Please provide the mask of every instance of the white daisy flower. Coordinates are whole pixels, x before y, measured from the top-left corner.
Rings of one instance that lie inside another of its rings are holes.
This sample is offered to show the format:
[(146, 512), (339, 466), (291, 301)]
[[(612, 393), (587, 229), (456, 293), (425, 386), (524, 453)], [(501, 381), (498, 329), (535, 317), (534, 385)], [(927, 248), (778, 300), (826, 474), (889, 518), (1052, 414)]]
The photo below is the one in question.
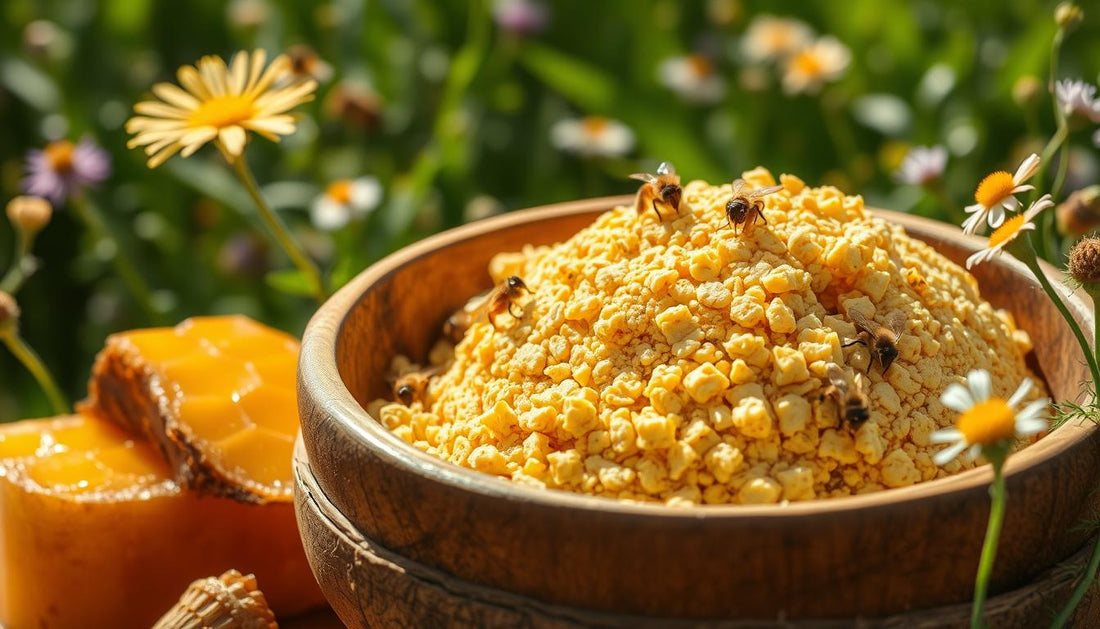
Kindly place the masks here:
[(658, 81), (687, 102), (697, 104), (711, 104), (721, 101), (726, 93), (726, 80), (718, 74), (710, 60), (700, 55), (669, 57), (661, 62), (658, 68)]
[(787, 59), (782, 83), (784, 91), (789, 94), (809, 93), (817, 93), (825, 83), (833, 81), (841, 77), (851, 62), (851, 54), (849, 48), (832, 36), (824, 36)]
[(979, 184), (975, 193), (976, 204), (968, 206), (964, 209), (970, 215), (961, 226), (966, 234), (976, 234), (984, 221), (992, 228), (997, 228), (1004, 222), (1005, 210), (1016, 211), (1021, 205), (1014, 195), (1021, 192), (1033, 190), (1033, 186), (1023, 184), (1037, 172), (1040, 164), (1040, 157), (1032, 152), (1020, 165), (1013, 176), (1005, 171), (997, 171), (985, 177)]
[(813, 39), (813, 32), (807, 24), (796, 19), (769, 15), (760, 15), (750, 23), (741, 41), (741, 49), (743, 54), (749, 61), (758, 62), (778, 61), (810, 45)]
[(924, 185), (939, 178), (944, 172), (948, 155), (945, 146), (937, 145), (932, 147), (918, 146), (912, 147), (902, 161), (895, 175), (897, 180), (903, 183), (911, 185)]
[(373, 177), (365, 176), (353, 180), (345, 179), (333, 181), (322, 194), (315, 198), (310, 209), (311, 222), (319, 229), (325, 231), (335, 231), (344, 227), (353, 220), (361, 220), (377, 207), (383, 196), (382, 185)]
[(951, 443), (949, 447), (937, 453), (933, 458), (936, 464), (944, 465), (966, 450), (968, 458), (972, 460), (980, 454), (983, 447), (1002, 443), (1010, 439), (1038, 434), (1048, 428), (1047, 420), (1043, 417), (1050, 401), (1045, 398), (1034, 401), (1018, 412), (1015, 407), (1022, 402), (1033, 386), (1032, 379), (1026, 378), (1008, 400), (992, 395), (992, 385), (990, 373), (984, 370), (971, 370), (967, 376), (967, 386), (956, 383), (951, 384), (941, 396), (941, 402), (947, 407), (960, 413), (955, 426), (935, 431), (930, 436), (931, 443)]
[(586, 157), (620, 157), (630, 152), (634, 145), (634, 134), (627, 126), (618, 121), (597, 116), (588, 116), (578, 119), (563, 119), (554, 124), (550, 131), (551, 143), (560, 150)]
[(1067, 118), (1077, 115), (1095, 122), (1100, 122), (1100, 101), (1095, 100), (1096, 86), (1081, 80), (1062, 79), (1055, 84), (1055, 94), (1060, 107)]
[(990, 235), (987, 246), (967, 258), (966, 265), (967, 270), (978, 264), (989, 260), (997, 255), (1020, 234), (1025, 231), (1034, 230), (1035, 226), (1032, 221), (1040, 212), (1055, 205), (1049, 193), (1030, 205), (1026, 211), (1007, 220)]

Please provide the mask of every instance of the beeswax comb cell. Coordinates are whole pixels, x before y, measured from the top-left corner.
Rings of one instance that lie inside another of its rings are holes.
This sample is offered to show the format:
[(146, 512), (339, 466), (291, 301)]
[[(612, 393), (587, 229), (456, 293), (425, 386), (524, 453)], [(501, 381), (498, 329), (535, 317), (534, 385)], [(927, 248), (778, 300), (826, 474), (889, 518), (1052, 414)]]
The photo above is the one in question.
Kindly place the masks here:
[(107, 420), (79, 415), (51, 419), (29, 420), (0, 426), (0, 626), (12, 629), (47, 627), (52, 629), (110, 627), (121, 629), (149, 627), (194, 579), (235, 568), (256, 574), (275, 613), (285, 618), (323, 603), (302, 549), (291, 504), (281, 503), (258, 505), (186, 490), (177, 485), (156, 447)]
[(190, 318), (173, 328), (144, 329), (112, 335), (97, 359), (90, 383), (90, 398), (83, 409), (123, 426), (157, 444), (181, 486), (253, 503), (292, 501), (291, 451), (298, 428), (295, 381), (299, 343), (292, 337), (242, 316)]

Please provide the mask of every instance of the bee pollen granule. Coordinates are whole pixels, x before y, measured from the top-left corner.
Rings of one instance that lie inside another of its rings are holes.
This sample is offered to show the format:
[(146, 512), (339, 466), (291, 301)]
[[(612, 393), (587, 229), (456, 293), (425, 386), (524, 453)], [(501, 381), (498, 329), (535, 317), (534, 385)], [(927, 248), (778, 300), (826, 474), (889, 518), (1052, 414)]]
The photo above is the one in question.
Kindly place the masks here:
[[(474, 324), (455, 348), (440, 341), (431, 358), (448, 366), (411, 407), (377, 399), (367, 409), (399, 437), (441, 459), (526, 485), (638, 501), (662, 501), (672, 505), (780, 502), (856, 494), (926, 481), (976, 465), (959, 460), (938, 468), (928, 435), (956, 418), (938, 400), (945, 387), (972, 369), (987, 369), (993, 376), (994, 394), (1007, 396), (1028, 373), (1023, 356), (1031, 343), (1008, 316), (981, 299), (975, 278), (928, 246), (864, 209), (862, 198), (828, 187), (810, 188), (794, 175), (781, 175), (782, 190), (763, 198), (765, 220), (743, 235), (729, 228), (724, 210), (732, 188), (695, 181), (685, 185), (679, 215), (661, 220), (652, 212), (639, 215), (632, 206), (616, 207), (563, 243), (496, 255), (488, 270), (496, 282), (517, 274), (535, 291), (515, 302), (523, 317), (498, 316), (496, 330), (484, 319)], [(884, 376), (877, 362), (863, 379), (871, 416), (857, 428), (842, 420), (826, 391), (828, 362), (864, 373), (870, 358), (864, 346), (841, 347), (858, 334), (846, 313), (854, 309), (879, 322), (895, 309), (906, 313), (906, 328), (897, 344), (899, 356)], [(776, 185), (773, 175), (760, 167), (743, 175), (752, 187)], [(408, 359), (398, 357), (394, 370), (409, 370)], [(1040, 385), (1031, 398), (1046, 394)]]

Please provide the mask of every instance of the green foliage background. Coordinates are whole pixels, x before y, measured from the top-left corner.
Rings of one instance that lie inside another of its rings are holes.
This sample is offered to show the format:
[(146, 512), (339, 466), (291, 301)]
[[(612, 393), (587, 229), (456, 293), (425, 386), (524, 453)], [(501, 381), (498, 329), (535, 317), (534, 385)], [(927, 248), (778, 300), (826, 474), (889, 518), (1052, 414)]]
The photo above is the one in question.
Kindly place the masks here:
[[(154, 82), (173, 79), (176, 67), (209, 55), (262, 46), (273, 53), (306, 42), (334, 67), (336, 75), (307, 107), (299, 133), (280, 144), (252, 141), (247, 156), (274, 205), (316, 254), (337, 285), (387, 253), (437, 230), (461, 224), (471, 199), (507, 209), (634, 190), (624, 175), (668, 159), (689, 179), (727, 180), (758, 164), (864, 194), (869, 203), (948, 219), (957, 217), (981, 175), (996, 168), (1013, 168), (1025, 152), (1039, 149), (1054, 128), (1049, 96), (1043, 93), (1031, 108), (1013, 102), (1012, 87), (1025, 74), (1047, 79), (1054, 4), (1021, 0), (938, 1), (867, 0), (794, 2), (571, 0), (547, 3), (551, 20), (545, 32), (523, 37), (501, 31), (485, 3), (450, 0), (269, 0), (262, 22), (250, 27), (229, 19), (236, 6), (212, 0), (5, 0), (0, 7), (0, 186), (3, 203), (18, 193), (25, 152), (57, 137), (95, 137), (113, 156), (114, 175), (91, 195), (164, 304), (163, 323), (198, 314), (241, 312), (299, 334), (314, 304), (273, 290), (264, 280), (264, 269), (290, 267), (280, 253), (258, 244), (259, 224), (244, 192), (214, 149), (148, 171), (142, 153), (126, 150), (123, 123)], [(36, 247), (44, 266), (20, 294), (23, 332), (74, 398), (82, 397), (92, 358), (110, 332), (149, 324), (69, 210), (60, 207)], [(738, 41), (746, 26), (760, 12), (796, 17), (850, 46), (854, 61), (845, 76), (818, 96), (784, 96), (772, 71), (763, 90), (745, 90)], [(376, 176), (387, 190), (383, 205), (367, 219), (329, 237), (310, 228), (307, 211), (311, 198), (336, 177)], [(622, 120), (636, 132), (637, 148), (623, 159), (587, 160), (561, 153), (550, 144), (548, 130), (556, 120), (581, 114), (598, 114)], [(668, 56), (702, 51), (711, 55), (731, 85), (725, 101), (713, 106), (686, 105), (656, 81), (656, 65)], [(891, 176), (908, 145), (945, 143), (952, 149), (941, 197), (895, 183)], [(47, 414), (46, 400), (9, 354), (0, 351), (0, 421)], [(344, 78), (371, 84), (382, 102), (380, 123), (368, 130), (335, 117), (323, 104)], [(1086, 8), (1086, 19), (1063, 48), (1061, 75), (1096, 82), (1100, 66), (1100, 12)], [(1085, 132), (1075, 134), (1069, 190), (1097, 181), (1096, 152)], [(56, 38), (42, 51), (27, 45), (24, 29), (35, 19), (56, 24)], [(14, 234), (0, 221), (0, 268), (9, 264)]]

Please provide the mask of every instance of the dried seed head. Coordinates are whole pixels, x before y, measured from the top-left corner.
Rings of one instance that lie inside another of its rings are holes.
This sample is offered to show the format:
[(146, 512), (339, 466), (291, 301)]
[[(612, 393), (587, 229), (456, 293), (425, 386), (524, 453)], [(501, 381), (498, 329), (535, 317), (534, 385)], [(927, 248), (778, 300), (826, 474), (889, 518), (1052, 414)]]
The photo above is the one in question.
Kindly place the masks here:
[(10, 200), (6, 208), (6, 212), (9, 219), (19, 230), (23, 231), (27, 238), (32, 238), (48, 224), (52, 216), (52, 208), (48, 200), (35, 196), (18, 196)]
[(1083, 10), (1078, 6), (1072, 2), (1063, 2), (1058, 5), (1055, 10), (1055, 20), (1058, 25), (1064, 29), (1068, 29), (1077, 26), (1083, 19)]
[(1071, 276), (1082, 284), (1090, 284), (1100, 282), (1100, 237), (1089, 237), (1079, 241), (1072, 249), (1069, 256), (1068, 266)]
[(16, 328), (20, 314), (19, 306), (13, 296), (6, 292), (0, 290), (0, 334), (5, 334)]
[(1100, 185), (1093, 185), (1073, 192), (1056, 208), (1057, 223), (1059, 231), (1065, 235), (1077, 238), (1100, 226)]

